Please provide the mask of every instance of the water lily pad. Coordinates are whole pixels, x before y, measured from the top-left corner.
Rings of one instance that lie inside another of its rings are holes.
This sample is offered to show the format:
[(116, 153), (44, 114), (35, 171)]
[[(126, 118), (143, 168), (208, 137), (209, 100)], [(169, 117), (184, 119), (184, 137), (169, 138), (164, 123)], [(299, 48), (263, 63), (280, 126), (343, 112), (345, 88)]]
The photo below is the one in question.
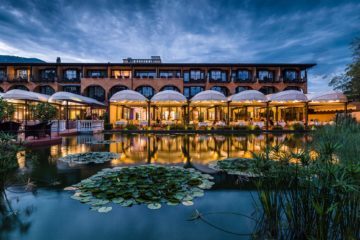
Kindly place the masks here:
[(108, 152), (89, 152), (85, 153), (71, 154), (64, 157), (59, 158), (59, 160), (68, 163), (69, 165), (86, 164), (92, 163), (99, 164), (119, 158), (120, 155), (116, 153)]
[(107, 168), (73, 186), (77, 191), (72, 198), (81, 202), (91, 205), (94, 209), (103, 207), (110, 202), (125, 207), (129, 207), (140, 204), (145, 204), (151, 209), (157, 209), (161, 207), (161, 204), (176, 205), (180, 203), (189, 206), (193, 204), (192, 200), (197, 197), (201, 197), (205, 194), (203, 189), (210, 189), (214, 183), (210, 181), (210, 175), (204, 174), (193, 169), (185, 169), (181, 167), (173, 166), (145, 165), (139, 166), (123, 167)]
[(151, 203), (146, 206), (150, 209), (156, 210), (154, 209), (160, 209), (161, 208), (161, 204), (157, 203)]
[(213, 169), (219, 171), (224, 171), (229, 174), (234, 175), (239, 175), (247, 177), (255, 177), (259, 176), (258, 174), (254, 172), (255, 167), (256, 163), (255, 160), (251, 159), (243, 158), (229, 158), (227, 159), (211, 162), (208, 166)]
[(112, 207), (100, 207), (98, 210), (99, 213), (107, 213), (111, 211), (112, 209)]
[(181, 203), (185, 206), (190, 206), (194, 204), (193, 201), (184, 201)]

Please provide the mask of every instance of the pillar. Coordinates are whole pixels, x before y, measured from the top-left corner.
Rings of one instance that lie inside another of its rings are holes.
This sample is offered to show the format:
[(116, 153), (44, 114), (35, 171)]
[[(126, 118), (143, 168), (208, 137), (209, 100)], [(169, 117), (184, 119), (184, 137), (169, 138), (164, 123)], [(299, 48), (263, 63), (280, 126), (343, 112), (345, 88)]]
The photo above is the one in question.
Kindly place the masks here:
[(266, 102), (266, 130), (269, 130), (269, 102)]
[[(148, 119), (148, 126), (150, 127), (151, 122), (150, 117), (151, 106), (150, 103), (151, 105), (150, 101), (148, 101), (148, 105), (147, 108), (148, 114), (147, 119), (148, 117), (147, 121)], [(149, 142), (148, 143), (149, 145)]]
[(230, 103), (228, 100), (227, 105), (227, 121), (226, 123), (229, 127), (230, 121)]

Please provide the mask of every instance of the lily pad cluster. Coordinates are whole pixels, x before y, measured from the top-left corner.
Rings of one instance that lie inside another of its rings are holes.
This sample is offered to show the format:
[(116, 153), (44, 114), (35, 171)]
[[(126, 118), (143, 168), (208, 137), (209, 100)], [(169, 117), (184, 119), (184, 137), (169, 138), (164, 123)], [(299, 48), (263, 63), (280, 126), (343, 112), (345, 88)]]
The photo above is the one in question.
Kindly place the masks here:
[(215, 170), (220, 171), (224, 171), (229, 174), (234, 175), (239, 175), (247, 177), (254, 177), (258, 176), (258, 174), (254, 172), (255, 166), (255, 160), (251, 159), (243, 158), (229, 158), (222, 160), (216, 161), (209, 163), (209, 167)]
[(181, 167), (173, 166), (145, 165), (140, 166), (107, 168), (71, 187), (67, 190), (75, 190), (75, 194), (71, 197), (92, 207), (89, 209), (101, 212), (109, 212), (112, 208), (107, 204), (112, 203), (125, 207), (140, 204), (146, 204), (149, 209), (157, 209), (161, 208), (162, 204), (173, 205), (182, 204), (186, 206), (193, 205), (193, 198), (204, 196), (204, 189), (210, 189), (214, 183), (211, 181), (213, 177), (207, 174), (203, 174), (193, 169), (185, 169)]
[(85, 164), (94, 163), (98, 164), (106, 162), (115, 159), (119, 158), (120, 155), (116, 153), (108, 152), (89, 152), (85, 153), (71, 154), (64, 157), (59, 158), (60, 161), (62, 161), (66, 162), (70, 164)]

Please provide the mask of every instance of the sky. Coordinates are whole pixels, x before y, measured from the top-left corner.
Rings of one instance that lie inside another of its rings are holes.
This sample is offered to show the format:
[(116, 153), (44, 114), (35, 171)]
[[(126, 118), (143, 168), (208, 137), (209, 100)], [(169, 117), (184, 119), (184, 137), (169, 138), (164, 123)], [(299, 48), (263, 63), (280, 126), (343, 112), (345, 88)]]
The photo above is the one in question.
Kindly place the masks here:
[(334, 76), (343, 72), (347, 64), (352, 62), (350, 44), (356, 37), (360, 37), (360, 0), (347, 1), (337, 0), (330, 1), (306, 0), (299, 1), (291, 0), (276, 0), (271, 1), (249, 0), (219, 1), (215, 0), (96, 0), (92, 1), (60, 0), (0, 0), (0, 55), (13, 55), (25, 57), (35, 57), (53, 63), (59, 55), (63, 62), (121, 62), (125, 57), (144, 58), (158, 54), (164, 62), (179, 62), (264, 63), (315, 63), (319, 64), (308, 72), (309, 92), (329, 89), (328, 82)]

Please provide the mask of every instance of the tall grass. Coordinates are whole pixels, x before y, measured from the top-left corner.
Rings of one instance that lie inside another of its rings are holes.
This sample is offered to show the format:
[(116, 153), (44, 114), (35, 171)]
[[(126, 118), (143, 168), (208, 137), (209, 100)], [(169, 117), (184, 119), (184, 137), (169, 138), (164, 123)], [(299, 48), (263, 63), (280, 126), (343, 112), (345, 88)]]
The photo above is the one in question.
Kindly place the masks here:
[[(261, 175), (257, 183), (260, 210), (262, 214), (257, 233), (253, 237), (262, 237), (274, 239), (360, 239), (360, 156), (357, 142), (360, 141), (360, 128), (358, 124), (345, 120), (334, 126), (327, 126), (315, 133), (311, 147), (303, 152), (297, 154), (281, 151), (278, 146), (254, 157), (257, 162), (258, 170)], [(319, 154), (309, 154), (313, 149)]]

